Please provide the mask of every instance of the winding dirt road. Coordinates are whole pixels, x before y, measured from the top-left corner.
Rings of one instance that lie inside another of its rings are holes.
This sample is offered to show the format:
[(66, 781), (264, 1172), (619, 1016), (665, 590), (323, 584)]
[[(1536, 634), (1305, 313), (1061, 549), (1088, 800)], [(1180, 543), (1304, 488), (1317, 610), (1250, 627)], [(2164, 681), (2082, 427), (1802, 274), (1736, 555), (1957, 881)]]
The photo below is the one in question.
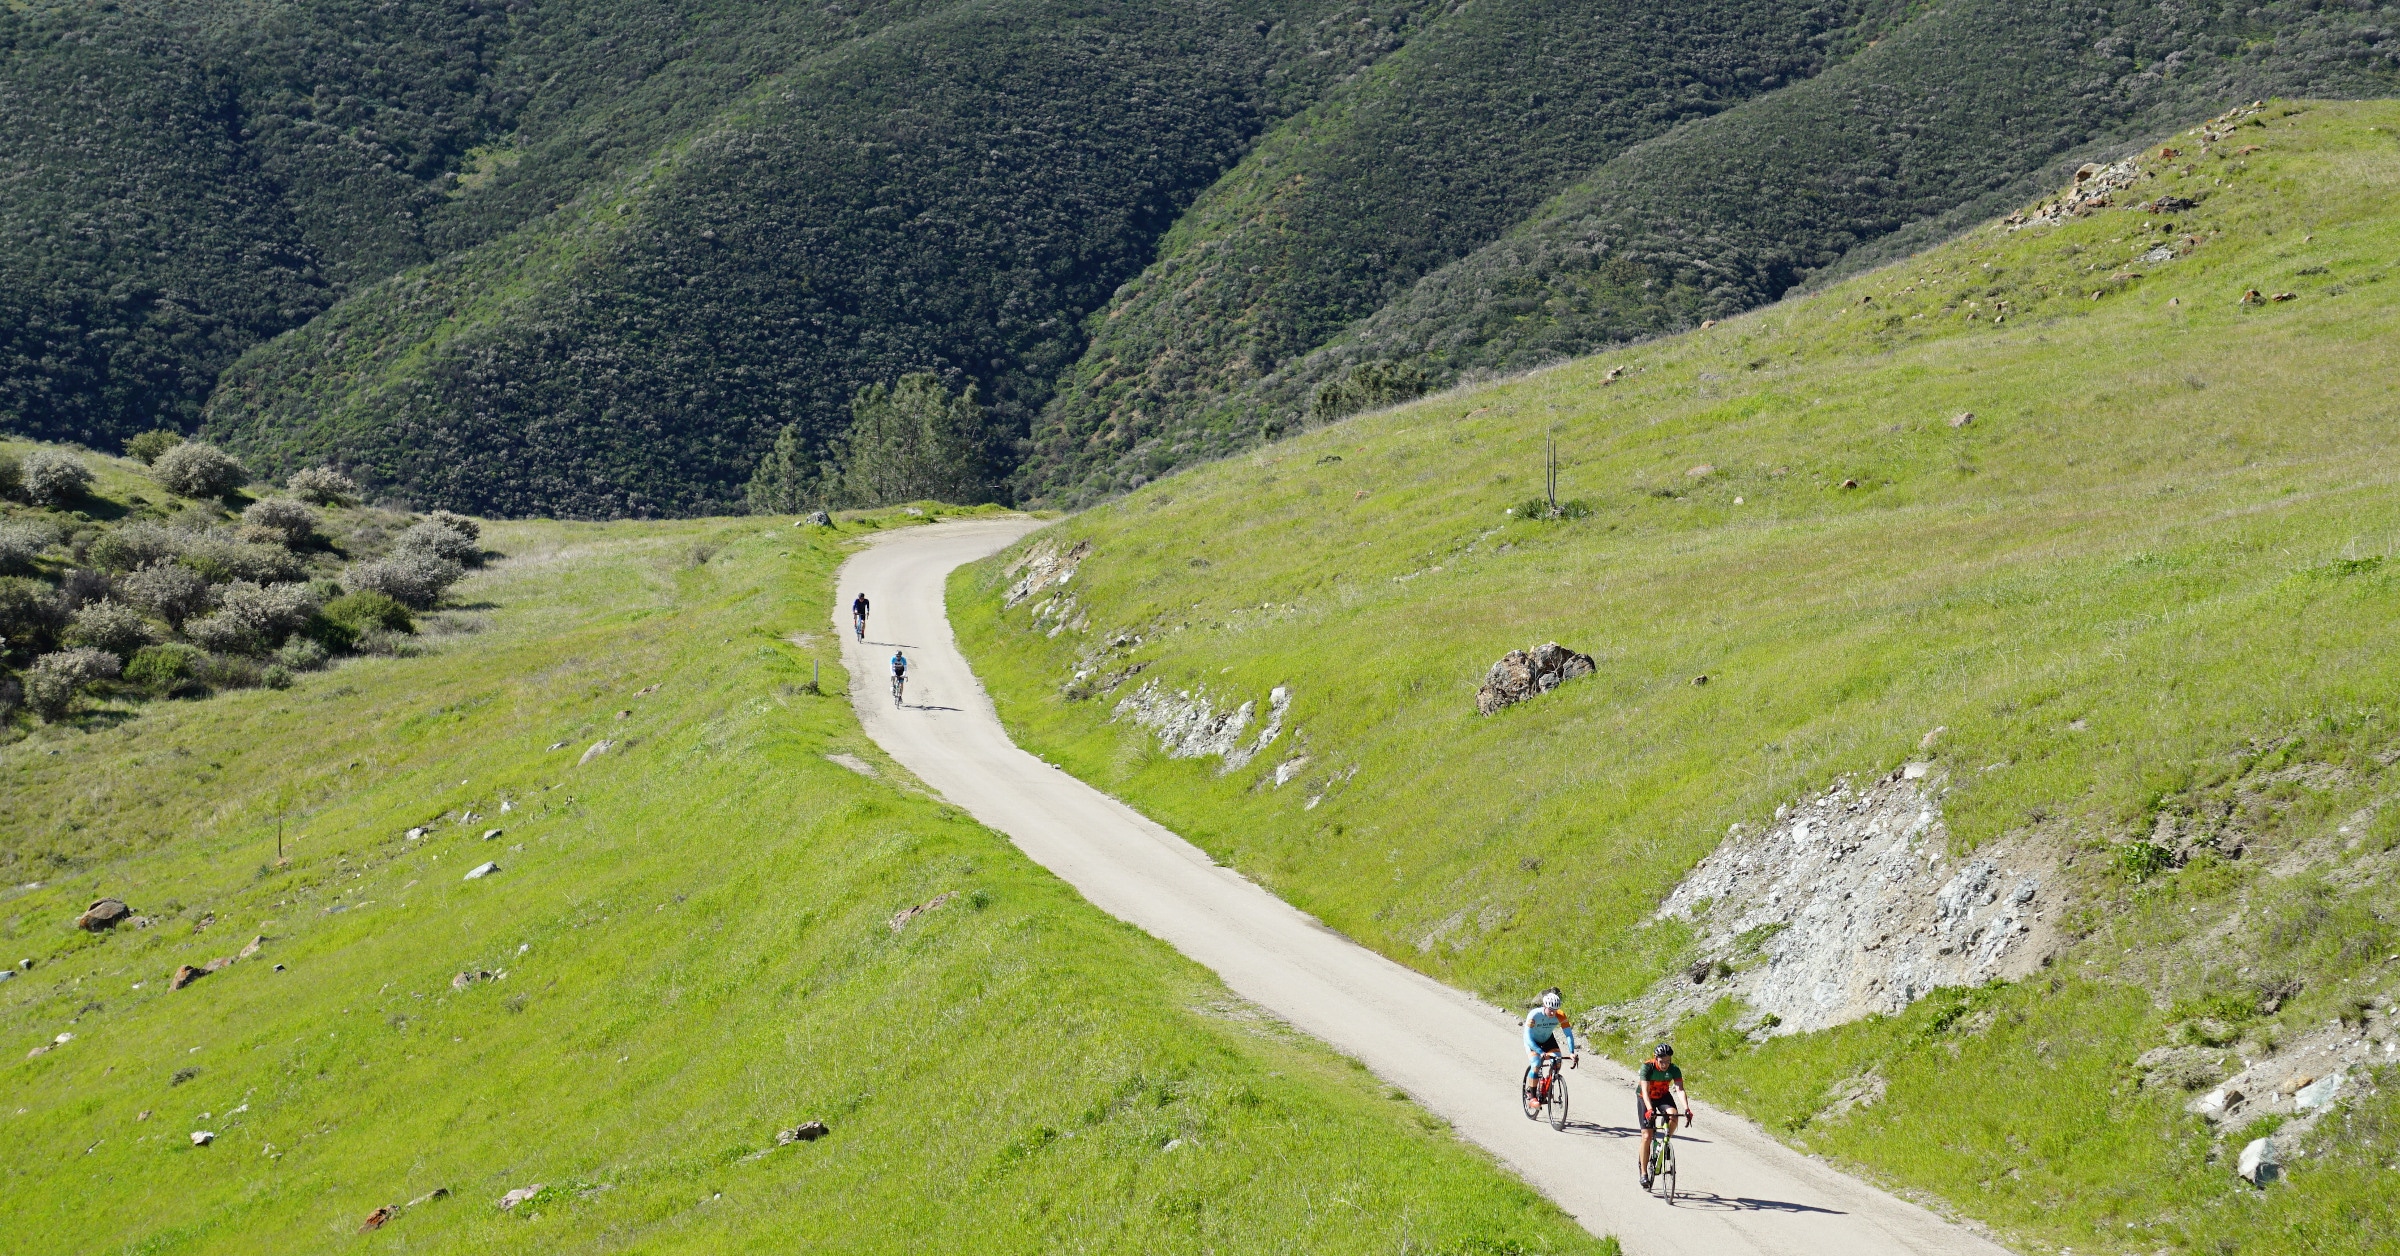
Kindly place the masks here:
[[(1014, 746), (955, 642), (945, 612), (946, 577), (958, 566), (990, 554), (1040, 525), (1032, 519), (1005, 518), (907, 528), (880, 537), (843, 566), (835, 615), (858, 713), (869, 736), (934, 790), (1012, 840), (1098, 907), (1157, 936), (1217, 973), (1234, 992), (1356, 1058), (1504, 1162), (1596, 1233), (1616, 1235), (1633, 1256), (2003, 1254), (1993, 1242), (1778, 1144), (1754, 1126), (1702, 1103), (1694, 1129), (1678, 1138), (1684, 1199), (1670, 1203), (1644, 1193), (1636, 1178), (1630, 1078), (1622, 1069), (1588, 1056), (1571, 1080), (1573, 1121), (1563, 1133), (1523, 1118), (1515, 1090), (1524, 1059), (1513, 1017), (1350, 942), (1125, 805)], [(894, 707), (884, 676), (895, 643), (912, 659), (906, 706)], [(874, 602), (866, 644), (852, 637), (846, 607), (860, 589)]]

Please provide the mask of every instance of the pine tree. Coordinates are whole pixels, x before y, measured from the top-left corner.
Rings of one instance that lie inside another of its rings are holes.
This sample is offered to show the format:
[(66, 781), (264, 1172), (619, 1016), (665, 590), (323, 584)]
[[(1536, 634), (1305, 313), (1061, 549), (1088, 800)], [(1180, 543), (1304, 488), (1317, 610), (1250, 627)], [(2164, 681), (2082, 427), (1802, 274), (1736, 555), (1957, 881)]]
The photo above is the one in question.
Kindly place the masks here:
[(842, 495), (853, 505), (872, 507), (928, 499), (963, 505), (992, 500), (992, 480), (983, 410), (974, 385), (954, 398), (930, 372), (905, 375), (894, 386), (872, 385), (858, 392), (852, 403), (852, 425), (843, 442)]
[(830, 467), (824, 467), (808, 452), (797, 424), (784, 426), (772, 448), (762, 459), (746, 490), (746, 501), (751, 513), (785, 515), (827, 507), (825, 488), (835, 480)]

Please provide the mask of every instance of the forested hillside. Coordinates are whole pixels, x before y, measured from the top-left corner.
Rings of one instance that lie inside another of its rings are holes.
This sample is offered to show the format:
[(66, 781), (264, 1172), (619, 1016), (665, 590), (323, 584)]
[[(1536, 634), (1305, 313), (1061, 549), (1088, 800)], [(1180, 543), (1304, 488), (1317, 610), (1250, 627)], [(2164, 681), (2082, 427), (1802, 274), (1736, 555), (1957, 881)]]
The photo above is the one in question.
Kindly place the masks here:
[(1004, 9), (960, 3), (809, 59), (756, 86), (717, 122), (535, 225), (364, 292), (299, 333), (258, 350), (232, 371), (212, 410), (211, 428), (273, 469), (341, 452), (378, 481), (496, 513), (681, 514), (728, 509), (776, 432), (794, 422), (816, 443), (838, 434), (854, 391), (917, 369), (982, 386), (1001, 431), (1021, 431), (1081, 342), (1076, 321), (1147, 260), (1149, 245), (1273, 117), (1279, 95), (1334, 62), (1276, 25), (1270, 3), (1195, 11), (1163, 1), (1095, 9), (1068, 1)]
[[(1030, 495), (1086, 503), (1174, 467), (1304, 424), (1446, 385), (1470, 373), (1519, 369), (1720, 317), (1772, 300), (1812, 277), (1923, 245), (2042, 186), (2066, 159), (2113, 152), (2177, 121), (2277, 90), (2334, 96), (2387, 94), (2398, 82), (2388, 6), (2079, 4), (2061, 0), (1965, 0), (1920, 13), (1832, 70), (1625, 151), (1493, 243), (1418, 282), (1326, 348), (1294, 363), (1262, 338), (1238, 371), (1212, 360), (1213, 324), (1188, 317), (1162, 322), (1153, 338), (1127, 353), (1114, 323), (1139, 317), (1141, 297), (1119, 297), (1068, 393), (1043, 417), (1023, 480)], [(1362, 251), (1382, 241), (1379, 207), (1365, 206), (1347, 224)], [(1173, 256), (1146, 274), (1134, 293), (1179, 273)]]
[(2083, 159), (2252, 95), (2381, 95), (2397, 83), (2390, 2), (2068, 4), (2063, 0), (1707, 0), (1348, 4), (1305, 0), (990, 5), (932, 0), (790, 9), (692, 0), (451, 0), (425, 8), (187, 0), (42, 0), (0, 12), (0, 431), (102, 448), (154, 426), (206, 431), (270, 476), (330, 459), (393, 503), (511, 514), (654, 515), (729, 509), (780, 434), (809, 460), (833, 456), (859, 390), (929, 371), (953, 394), (976, 388), (1004, 496), (1071, 506), (1295, 426), (1732, 312), (1932, 239)]
[[(1164, 242), (1158, 262), (1113, 298), (1080, 363), (1042, 423), (1042, 457), (1025, 468), (1027, 485), (1040, 486), (1074, 463), (1077, 449), (1127, 449), (1189, 402), (1255, 381), (1403, 293), (1412, 281), (1497, 236), (1579, 176), (1634, 143), (1813, 74), (1900, 19), (1906, 6), (1886, 0), (1674, 0), (1658, 5), (1616, 0), (1494, 0), (1460, 8), (1386, 61), (1279, 130), (1203, 199)], [(1176, 461), (1169, 450), (1146, 450), (1153, 474)]]

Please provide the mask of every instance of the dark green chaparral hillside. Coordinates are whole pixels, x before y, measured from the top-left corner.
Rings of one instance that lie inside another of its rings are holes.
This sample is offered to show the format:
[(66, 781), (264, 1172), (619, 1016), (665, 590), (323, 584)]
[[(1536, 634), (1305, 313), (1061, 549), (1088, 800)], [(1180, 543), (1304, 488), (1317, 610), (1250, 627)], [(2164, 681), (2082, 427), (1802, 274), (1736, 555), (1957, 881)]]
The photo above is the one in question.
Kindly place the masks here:
[[(353, 660), (285, 688), (148, 706), (108, 701), (0, 746), (0, 947), (0, 1247), (12, 1251), (413, 1251), (1055, 1251), (1612, 1252), (1356, 1065), (1270, 1021), (1158, 942), (1105, 917), (994, 834), (930, 798), (859, 733), (826, 627), (833, 569), (856, 536), (904, 520), (893, 514), (799, 533), (786, 520), (486, 525), (493, 561), (460, 587), (419, 657)], [(105, 896), (131, 909), (112, 930), (79, 931), (77, 915)], [(783, 1142), (810, 1121), (823, 1137)]]
[[(1792, 1143), (1994, 1226), (2028, 1251), (2400, 1252), (2392, 1166), (2400, 1144), (2400, 478), (2400, 104), (2266, 103), (2166, 137), (2059, 196), (1910, 258), (1704, 329), (1371, 413), (1160, 480), (954, 577), (959, 636), (1019, 741), (1134, 805), (1354, 939), (1503, 1004), (1561, 983), (1610, 1049), (1631, 1055), (1663, 998), (1762, 965), (1772, 926), (1726, 955), (1658, 908), (1701, 859), (1848, 781), (1925, 781), (1959, 859), (1997, 850), (2042, 870), (2040, 967), (1813, 1032), (1781, 1032), (1732, 999), (1685, 993), (1672, 1028), (1697, 1095), (1741, 1109)], [(2289, 1086), (2221, 1126), (2186, 1106), (2249, 1062), (2303, 1058), (2332, 1044), (2352, 1053), (2331, 1111), (2278, 1137), (2286, 1177), (2261, 1191), (2234, 1176), (2238, 1153), (2294, 1115)], [(1552, 640), (1594, 656), (1596, 673), (1487, 716), (1476, 697), (1496, 659)], [(1196, 750), (1188, 723), (1254, 706), (1250, 737), (1281, 689), (1280, 738), (1238, 768)], [(1546, 440), (1562, 464), (1555, 512), (1543, 483)]]
[[(1036, 427), (1022, 490), (1064, 504), (1087, 504), (1163, 472), (1360, 408), (1729, 316), (1811, 281), (1898, 255), (2031, 195), (2088, 155), (2113, 155), (2148, 134), (2263, 94), (2386, 95), (2400, 85), (2389, 5), (1961, 2), (1874, 10), (1842, 27), (1828, 11), (1800, 9), (1758, 29), (1790, 44), (1712, 48), (1716, 66), (1683, 62), (1730, 23), (1721, 11), (1650, 6), (1634, 29), (1658, 42), (1623, 68), (1596, 54), (1539, 74), (1528, 50), (1527, 85), (1577, 81), (1612, 127), (1590, 127), (1547, 87), (1501, 118), (1497, 98), (1464, 99), (1442, 42), (1467, 28), (1437, 27), (1364, 80), (1278, 132), (1194, 209), (1154, 266), (1095, 319), (1093, 345)], [(1491, 35), (1547, 52), (1553, 8), (1479, 9)], [(1588, 138), (1573, 148), (1596, 167), (1563, 192), (1551, 176), (1565, 164), (1543, 145), (1554, 111)], [(1353, 196), (1366, 179), (1287, 184), (1375, 160), (1407, 191)], [(1871, 44), (1821, 73), (1717, 112), (1750, 89), (1791, 79), (1865, 36)], [(1508, 137), (1453, 156), (1423, 133), (1472, 135), (1488, 128)], [(1678, 115), (1642, 102), (1676, 100), (1704, 119), (1617, 152)], [(1595, 23), (1601, 47), (1628, 48), (1619, 17)], [(1715, 92), (1672, 80), (1736, 66)], [(1477, 195), (1477, 177), (1515, 182), (1508, 196)], [(1438, 154), (1440, 169), (1416, 169), (1418, 154)]]

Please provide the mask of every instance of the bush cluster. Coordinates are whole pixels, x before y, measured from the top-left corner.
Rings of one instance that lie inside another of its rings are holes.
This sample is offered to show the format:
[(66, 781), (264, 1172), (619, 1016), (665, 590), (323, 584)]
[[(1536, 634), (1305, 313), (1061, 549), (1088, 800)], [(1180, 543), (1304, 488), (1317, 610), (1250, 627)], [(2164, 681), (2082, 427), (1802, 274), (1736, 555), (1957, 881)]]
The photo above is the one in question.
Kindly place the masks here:
[(153, 465), (160, 454), (183, 442), (183, 437), (177, 432), (167, 429), (151, 429), (137, 434), (125, 440), (123, 447), (127, 456), (145, 466)]
[(294, 472), (286, 481), (286, 488), (295, 499), (319, 506), (336, 506), (353, 504), (359, 489), (351, 478), (329, 467), (317, 466)]
[(19, 475), (22, 495), (33, 504), (58, 509), (67, 508), (81, 499), (94, 477), (80, 459), (62, 450), (43, 448), (27, 453), (20, 461)]

